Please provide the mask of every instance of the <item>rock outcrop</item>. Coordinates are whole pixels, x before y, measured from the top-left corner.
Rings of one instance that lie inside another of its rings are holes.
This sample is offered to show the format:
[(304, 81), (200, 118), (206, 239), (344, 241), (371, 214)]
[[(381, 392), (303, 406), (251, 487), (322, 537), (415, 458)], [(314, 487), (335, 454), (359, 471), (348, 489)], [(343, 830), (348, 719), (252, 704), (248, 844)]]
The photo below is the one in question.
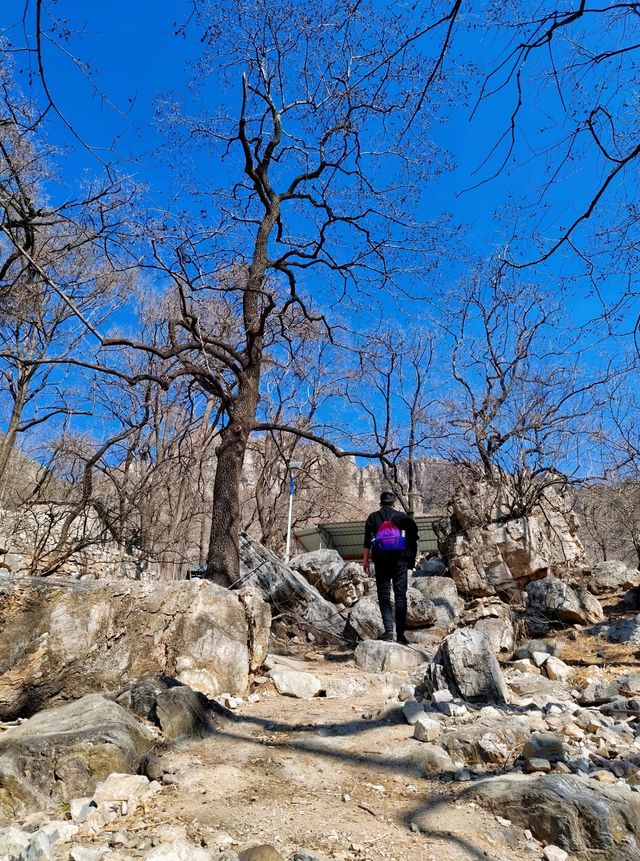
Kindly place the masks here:
[(71, 581), (67, 579), (0, 577), (0, 720), (31, 713), (60, 699), (77, 698), (87, 693), (121, 689), (123, 685), (150, 673), (164, 673), (212, 697), (220, 692), (245, 693), (252, 668), (261, 663), (267, 654), (270, 614), (255, 612), (255, 599), (249, 602), (254, 611), (249, 614), (239, 595), (200, 579), (176, 583), (149, 583), (125, 581)]
[(640, 821), (640, 795), (624, 791), (612, 786), (604, 786), (595, 780), (572, 775), (549, 774), (534, 778), (516, 774), (488, 779), (472, 791), (479, 796), (484, 804), (500, 815), (525, 828), (530, 829), (534, 836), (545, 844), (554, 844), (571, 853), (580, 853), (581, 858), (606, 861), (639, 861)]
[(513, 516), (518, 504), (506, 483), (498, 484), (471, 480), (456, 491), (449, 506), (451, 531), (441, 536), (444, 554), (448, 562), (452, 577), (461, 593), (477, 597), (495, 595), (513, 597), (530, 581), (574, 567), (583, 557), (584, 549), (578, 537), (578, 521), (563, 496), (551, 488), (546, 489), (532, 512), (526, 516)]
[(586, 578), (589, 591), (596, 595), (615, 593), (631, 589), (640, 585), (640, 571), (636, 569), (631, 569), (625, 562), (616, 560), (598, 562), (587, 569), (583, 569), (583, 574)]
[(156, 741), (156, 737), (125, 708), (97, 694), (92, 694), (66, 705), (45, 710), (18, 726), (5, 731), (0, 738), (0, 817), (5, 819), (78, 796), (85, 796), (93, 792), (97, 783), (113, 772), (135, 772)]

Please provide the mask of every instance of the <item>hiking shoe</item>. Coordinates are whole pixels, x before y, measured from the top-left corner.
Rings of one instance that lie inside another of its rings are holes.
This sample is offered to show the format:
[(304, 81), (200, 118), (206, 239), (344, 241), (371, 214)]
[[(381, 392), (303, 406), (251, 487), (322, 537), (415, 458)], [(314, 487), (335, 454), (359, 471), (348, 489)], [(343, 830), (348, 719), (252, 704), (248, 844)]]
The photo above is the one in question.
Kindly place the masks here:
[(410, 645), (410, 643), (404, 635), (399, 635), (396, 639), (397, 643), (404, 645)]
[(393, 636), (393, 631), (385, 631), (383, 634), (378, 637), (379, 642), (380, 641), (389, 642), (393, 642), (394, 637)]

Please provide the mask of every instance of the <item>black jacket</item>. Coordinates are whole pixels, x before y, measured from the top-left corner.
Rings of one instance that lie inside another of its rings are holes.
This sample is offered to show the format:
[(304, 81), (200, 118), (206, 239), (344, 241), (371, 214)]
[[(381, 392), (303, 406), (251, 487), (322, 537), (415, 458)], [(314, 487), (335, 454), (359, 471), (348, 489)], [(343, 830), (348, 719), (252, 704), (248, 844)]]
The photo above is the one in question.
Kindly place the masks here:
[(402, 555), (410, 562), (412, 567), (417, 554), (418, 530), (416, 522), (408, 515), (389, 506), (385, 506), (370, 514), (365, 524), (364, 547), (371, 548), (371, 543), (380, 525), (386, 520), (390, 520), (400, 529), (405, 531), (407, 542), (407, 548)]

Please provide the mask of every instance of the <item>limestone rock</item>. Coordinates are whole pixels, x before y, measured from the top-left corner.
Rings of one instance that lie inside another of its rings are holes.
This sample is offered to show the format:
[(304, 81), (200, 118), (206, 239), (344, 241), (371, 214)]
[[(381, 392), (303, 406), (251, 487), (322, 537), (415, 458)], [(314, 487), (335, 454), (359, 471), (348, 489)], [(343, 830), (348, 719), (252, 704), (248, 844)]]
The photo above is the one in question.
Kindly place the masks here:
[(269, 670), (269, 675), (279, 693), (284, 695), (302, 699), (310, 699), (316, 696), (322, 688), (322, 684), (317, 677), (310, 673), (280, 668)]
[(313, 551), (295, 556), (289, 563), (289, 567), (300, 573), (324, 598), (349, 607), (353, 605), (364, 595), (367, 579), (364, 573), (362, 566), (354, 562), (345, 563), (340, 555), (334, 550), (327, 549)]
[(554, 681), (567, 682), (573, 673), (572, 668), (559, 659), (553, 656), (548, 656), (543, 665), (544, 672), (548, 678)]
[(472, 627), (484, 633), (494, 653), (512, 653), (516, 641), (511, 608), (497, 597), (475, 599), (466, 606), (460, 617), (460, 623), (467, 627)]
[(6, 731), (0, 737), (0, 816), (13, 816), (72, 798), (92, 795), (97, 783), (113, 772), (125, 773), (136, 771), (156, 739), (132, 714), (119, 705), (96, 694), (90, 694), (73, 703), (40, 712), (22, 724)]
[(352, 607), (349, 613), (347, 621), (347, 632), (352, 635), (353, 640), (362, 640), (375, 639), (384, 632), (384, 628), (378, 603), (376, 597), (372, 594), (367, 594)]
[(572, 511), (571, 501), (556, 490), (548, 488), (542, 493), (534, 512), (525, 517), (513, 517), (512, 511), (518, 507), (514, 494), (506, 480), (496, 484), (472, 478), (459, 487), (449, 505), (452, 528), (448, 535), (441, 536), (452, 577), (461, 593), (477, 597), (497, 594), (507, 596), (515, 596), (526, 583), (549, 574), (566, 570), (567, 566), (576, 565), (583, 557), (584, 549), (578, 537), (579, 522)]
[(497, 721), (488, 722), (480, 721), (448, 732), (439, 740), (442, 746), (455, 761), (463, 761), (465, 765), (488, 764), (502, 768), (511, 766), (531, 733), (526, 719), (518, 717), (505, 717)]
[(533, 675), (510, 669), (503, 674), (511, 694), (511, 701), (517, 705), (525, 705), (531, 703), (541, 708), (549, 704), (572, 702), (571, 693), (565, 686), (540, 675)]
[(431, 602), (435, 618), (435, 624), (447, 626), (454, 621), (464, 606), (462, 599), (459, 597), (457, 588), (452, 578), (441, 576), (415, 576), (410, 579), (410, 587), (419, 590), (423, 596)]
[(565, 751), (562, 739), (550, 733), (533, 733), (524, 746), (522, 752), (522, 756), (526, 759), (545, 759), (552, 763), (564, 761), (566, 757)]
[(244, 606), (234, 593), (201, 579), (176, 584), (121, 581), (72, 581), (60, 579), (23, 578), (19, 580), (0, 579), (0, 719), (8, 719), (34, 711), (61, 698), (77, 698), (88, 692), (121, 689), (124, 684), (151, 673), (165, 673), (211, 696), (223, 691), (244, 694), (248, 685), (250, 668), (254, 660), (251, 648), (262, 654), (268, 635), (268, 628), (250, 632)]
[(430, 775), (439, 773), (446, 774), (451, 774), (457, 770), (450, 756), (440, 745), (432, 743), (422, 743), (419, 748), (410, 755), (408, 764), (418, 769), (419, 772), (424, 775)]
[(454, 686), (452, 690), (468, 701), (475, 702), (489, 701), (508, 702), (508, 692), (498, 663), (485, 636), (479, 631), (468, 628), (462, 628), (447, 636), (442, 644), (440, 656), (436, 656), (436, 662), (442, 663)]
[(156, 723), (162, 731), (165, 741), (172, 741), (190, 738), (203, 738), (225, 725), (224, 718), (216, 711), (219, 707), (201, 694), (171, 678), (155, 674), (139, 680), (117, 695), (116, 702), (132, 711), (141, 718)]
[(380, 672), (406, 670), (418, 666), (428, 660), (428, 655), (417, 649), (408, 647), (395, 643), (372, 640), (365, 640), (356, 648), (354, 657), (357, 665), (368, 672)]
[(633, 618), (620, 619), (610, 624), (601, 626), (601, 631), (609, 642), (618, 643), (623, 643), (631, 645), (640, 645), (640, 613)]
[(603, 621), (604, 615), (599, 601), (585, 589), (581, 588), (574, 589), (567, 583), (556, 577), (549, 576), (526, 585), (526, 590), (529, 600), (529, 605), (532, 610), (541, 614), (548, 618), (557, 619), (566, 623), (593, 624)]
[(437, 619), (435, 608), (433, 604), (424, 594), (421, 590), (409, 587), (407, 590), (407, 612), (406, 623), (408, 628), (420, 628), (427, 627), (434, 624)]
[(597, 562), (587, 573), (589, 591), (597, 595), (625, 591), (640, 585), (640, 570), (632, 569), (624, 562), (615, 560)]
[(583, 853), (585, 859), (608, 861), (637, 861), (640, 857), (636, 842), (640, 839), (640, 796), (636, 793), (623, 792), (616, 787), (608, 787), (588, 779), (570, 775), (551, 774), (532, 777), (514, 774), (489, 779), (473, 787), (470, 793), (479, 797), (483, 804), (523, 828), (530, 829), (534, 836), (545, 845), (555, 845), (571, 853)]
[(336, 611), (336, 607), (329, 601), (299, 573), (283, 563), (276, 555), (262, 545), (254, 538), (243, 532), (239, 539), (241, 581), (244, 586), (250, 585), (258, 589), (262, 596), (277, 613), (282, 614), (285, 607), (290, 626), (303, 635), (309, 632), (324, 642), (341, 644), (344, 631), (344, 621)]
[(197, 846), (186, 839), (182, 838), (168, 842), (164, 842), (148, 851), (144, 856), (144, 861), (212, 861), (214, 856), (206, 850)]
[(414, 733), (413, 737), (419, 741), (426, 742), (432, 742), (437, 741), (441, 733), (441, 726), (439, 722), (430, 718), (424, 713), (418, 716), (414, 728)]

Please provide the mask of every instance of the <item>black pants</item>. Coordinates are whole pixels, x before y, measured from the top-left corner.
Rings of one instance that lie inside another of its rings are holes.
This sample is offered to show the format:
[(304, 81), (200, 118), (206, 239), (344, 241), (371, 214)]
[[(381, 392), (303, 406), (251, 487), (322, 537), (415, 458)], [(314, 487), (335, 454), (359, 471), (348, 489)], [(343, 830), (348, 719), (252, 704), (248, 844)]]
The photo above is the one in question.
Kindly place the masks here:
[(396, 637), (401, 637), (405, 635), (407, 607), (408, 563), (405, 559), (395, 560), (382, 560), (374, 561), (375, 567), (375, 575), (378, 600), (385, 632), (393, 632), (393, 616), (391, 602), (391, 587), (393, 586), (395, 609)]

